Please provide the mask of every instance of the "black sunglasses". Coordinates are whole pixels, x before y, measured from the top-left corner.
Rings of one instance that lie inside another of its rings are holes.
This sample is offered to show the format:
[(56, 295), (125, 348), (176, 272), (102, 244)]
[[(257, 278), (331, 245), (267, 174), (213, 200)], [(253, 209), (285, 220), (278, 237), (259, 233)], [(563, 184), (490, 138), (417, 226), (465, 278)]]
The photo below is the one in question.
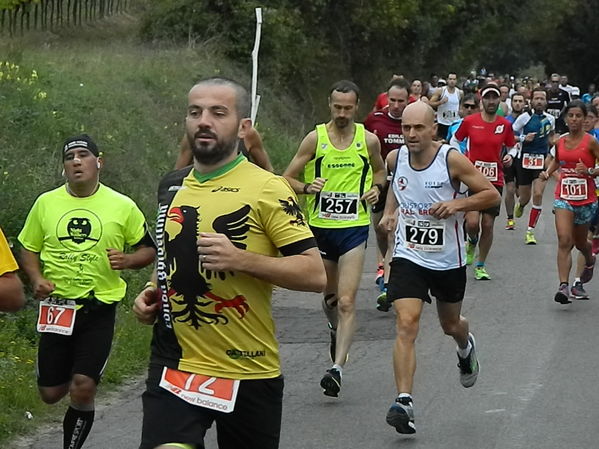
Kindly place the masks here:
[(463, 104), (464, 107), (468, 109), (472, 109), (476, 108), (476, 105), (472, 104)]

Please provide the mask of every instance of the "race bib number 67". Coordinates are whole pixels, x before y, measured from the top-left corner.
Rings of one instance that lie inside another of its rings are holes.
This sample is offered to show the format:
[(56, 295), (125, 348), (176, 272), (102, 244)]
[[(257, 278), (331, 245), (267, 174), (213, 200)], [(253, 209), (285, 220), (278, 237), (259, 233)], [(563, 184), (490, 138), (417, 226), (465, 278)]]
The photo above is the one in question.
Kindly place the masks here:
[(76, 301), (48, 298), (40, 302), (37, 326), (38, 332), (53, 333), (68, 336), (72, 335), (75, 322), (76, 312)]
[(189, 373), (165, 367), (163, 371), (159, 386), (163, 388), (186, 402), (190, 404), (226, 413), (231, 413), (234, 409), (240, 380), (225, 379), (197, 374)]

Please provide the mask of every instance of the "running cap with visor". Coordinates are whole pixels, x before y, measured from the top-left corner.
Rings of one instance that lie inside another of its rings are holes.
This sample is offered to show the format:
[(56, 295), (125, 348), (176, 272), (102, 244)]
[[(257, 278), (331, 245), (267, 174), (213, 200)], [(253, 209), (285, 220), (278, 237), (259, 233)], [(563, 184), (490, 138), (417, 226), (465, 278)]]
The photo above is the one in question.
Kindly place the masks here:
[(488, 93), (492, 92), (496, 93), (497, 97), (501, 96), (501, 93), (498, 86), (495, 84), (487, 84), (481, 91), (481, 98), (486, 96)]
[(63, 159), (68, 151), (74, 148), (83, 148), (89, 150), (94, 156), (99, 157), (100, 153), (98, 148), (94, 141), (86, 134), (82, 134), (82, 135), (71, 137), (66, 140), (63, 145)]

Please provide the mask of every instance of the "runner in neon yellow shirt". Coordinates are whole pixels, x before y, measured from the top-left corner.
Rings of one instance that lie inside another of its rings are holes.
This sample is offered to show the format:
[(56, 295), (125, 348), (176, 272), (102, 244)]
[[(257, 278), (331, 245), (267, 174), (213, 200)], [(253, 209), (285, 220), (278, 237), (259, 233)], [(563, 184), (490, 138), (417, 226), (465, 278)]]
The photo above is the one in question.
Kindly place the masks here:
[[(120, 270), (142, 268), (153, 262), (156, 254), (155, 246), (147, 230), (144, 216), (132, 200), (98, 182), (103, 161), (96, 145), (86, 134), (68, 139), (63, 146), (65, 185), (41, 195), (33, 205), (18, 239), (23, 246), (22, 264), (32, 283), (35, 296), (41, 300), (37, 329), (41, 334), (38, 355), (38, 385), (42, 401), (51, 404), (57, 402), (69, 393), (71, 401), (63, 422), (65, 448), (80, 449), (86, 439), (94, 420), (94, 403), (97, 387), (109, 356), (114, 330), (116, 305), (125, 295), (126, 285), (120, 276)], [(133, 252), (125, 254), (125, 246), (133, 247)]]

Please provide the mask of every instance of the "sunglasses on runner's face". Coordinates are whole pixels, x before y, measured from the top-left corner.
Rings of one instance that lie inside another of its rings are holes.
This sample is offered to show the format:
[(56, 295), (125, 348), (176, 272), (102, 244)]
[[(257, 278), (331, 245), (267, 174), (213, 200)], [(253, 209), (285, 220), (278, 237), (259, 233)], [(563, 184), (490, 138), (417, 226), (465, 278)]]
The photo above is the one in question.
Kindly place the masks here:
[(463, 106), (468, 109), (472, 109), (476, 108), (476, 105), (472, 104), (464, 104)]

